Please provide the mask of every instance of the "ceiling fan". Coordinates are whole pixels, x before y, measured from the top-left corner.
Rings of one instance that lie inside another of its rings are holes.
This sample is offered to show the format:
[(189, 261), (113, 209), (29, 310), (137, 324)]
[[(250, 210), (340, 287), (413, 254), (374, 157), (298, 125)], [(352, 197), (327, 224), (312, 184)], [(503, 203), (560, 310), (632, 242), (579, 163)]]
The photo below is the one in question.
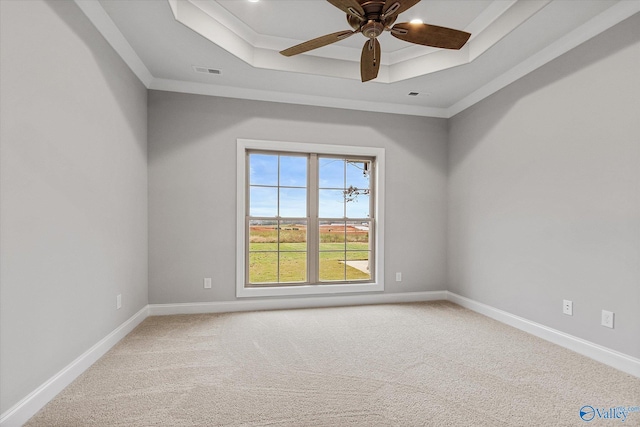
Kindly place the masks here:
[(460, 49), (468, 40), (471, 34), (467, 32), (444, 27), (420, 23), (400, 23), (393, 25), (399, 14), (417, 4), (421, 0), (326, 0), (346, 13), (348, 23), (354, 30), (341, 31), (319, 37), (302, 43), (279, 52), (285, 56), (291, 56), (299, 54), (337, 42), (357, 33), (361, 33), (368, 38), (363, 48), (361, 56), (361, 80), (365, 82), (376, 78), (380, 67), (380, 45), (377, 38), (384, 31), (390, 31), (394, 37), (412, 43), (439, 48), (450, 49)]

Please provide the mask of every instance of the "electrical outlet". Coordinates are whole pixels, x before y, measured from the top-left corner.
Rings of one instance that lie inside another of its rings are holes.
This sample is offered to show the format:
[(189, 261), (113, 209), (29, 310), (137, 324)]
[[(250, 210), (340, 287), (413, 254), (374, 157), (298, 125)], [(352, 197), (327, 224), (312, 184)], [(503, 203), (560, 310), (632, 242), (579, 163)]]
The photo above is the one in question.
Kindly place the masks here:
[(397, 282), (401, 282), (402, 280), (402, 273), (400, 272), (396, 272), (396, 280)]
[(212, 279), (210, 278), (204, 278), (204, 288), (207, 289), (211, 289), (212, 287)]
[(118, 294), (116, 298), (116, 307), (117, 309), (121, 309), (122, 305), (122, 298), (121, 294)]
[(610, 328), (614, 329), (614, 313), (606, 310), (602, 310), (601, 325)]
[(568, 300), (563, 300), (563, 313), (567, 315), (572, 316), (572, 301)]

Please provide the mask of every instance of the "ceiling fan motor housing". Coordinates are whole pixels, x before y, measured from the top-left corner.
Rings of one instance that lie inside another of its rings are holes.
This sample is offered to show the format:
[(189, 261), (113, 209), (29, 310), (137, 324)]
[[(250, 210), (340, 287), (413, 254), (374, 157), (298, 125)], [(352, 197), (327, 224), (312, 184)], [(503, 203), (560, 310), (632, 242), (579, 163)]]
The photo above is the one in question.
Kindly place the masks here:
[(384, 31), (385, 25), (378, 21), (370, 20), (361, 27), (362, 34), (366, 37), (371, 38), (376, 38)]
[(366, 38), (377, 38), (386, 29), (388, 29), (395, 21), (398, 15), (383, 17), (382, 14), (383, 1), (371, 1), (363, 4), (363, 8), (365, 9), (365, 17), (358, 17), (353, 15), (347, 14), (347, 20), (350, 26), (355, 30), (361, 32)]

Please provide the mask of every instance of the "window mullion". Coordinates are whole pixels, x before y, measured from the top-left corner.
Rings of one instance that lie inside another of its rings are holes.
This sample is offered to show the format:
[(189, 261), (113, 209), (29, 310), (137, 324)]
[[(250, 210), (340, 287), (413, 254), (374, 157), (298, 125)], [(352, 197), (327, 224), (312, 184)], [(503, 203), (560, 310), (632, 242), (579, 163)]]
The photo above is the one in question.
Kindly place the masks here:
[(347, 276), (347, 204), (346, 200), (347, 178), (347, 174), (348, 160), (345, 159), (343, 166), (343, 216), (344, 232), (343, 236), (344, 242), (343, 260), (344, 258), (343, 271), (343, 280), (347, 281), (346, 280)]
[(281, 282), (280, 273), (280, 239), (281, 227), (280, 204), (280, 200), (281, 164), (281, 156), (282, 155), (278, 154), (277, 159), (277, 178), (276, 211), (276, 216), (277, 220), (276, 225), (276, 249), (277, 253), (276, 262), (276, 282)]
[(317, 154), (309, 154), (307, 202), (308, 203), (307, 236), (307, 251), (308, 281), (311, 283), (319, 283), (319, 237), (318, 206), (318, 186), (318, 158)]

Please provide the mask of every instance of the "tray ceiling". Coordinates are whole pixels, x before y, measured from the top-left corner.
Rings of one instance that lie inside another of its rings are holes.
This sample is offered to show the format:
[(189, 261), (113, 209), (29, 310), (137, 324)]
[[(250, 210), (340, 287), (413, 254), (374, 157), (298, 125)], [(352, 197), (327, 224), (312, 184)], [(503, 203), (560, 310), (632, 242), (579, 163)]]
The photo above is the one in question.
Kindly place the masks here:
[[(461, 51), (450, 51), (409, 44), (383, 33), (379, 39), (382, 46), (382, 63), (378, 78), (365, 84), (359, 81), (359, 60), (364, 38), (357, 34), (343, 41), (290, 58), (279, 55), (279, 51), (296, 44), (325, 34), (350, 28), (342, 11), (323, 0), (162, 0), (75, 0), (79, 6), (148, 88), (219, 96), (448, 118), (581, 43), (640, 11), (640, 1), (590, 0), (424, 0), (400, 15), (397, 22), (405, 22), (418, 17), (427, 23), (469, 31), (473, 36)], [(213, 73), (196, 72), (198, 67), (217, 71)]]

